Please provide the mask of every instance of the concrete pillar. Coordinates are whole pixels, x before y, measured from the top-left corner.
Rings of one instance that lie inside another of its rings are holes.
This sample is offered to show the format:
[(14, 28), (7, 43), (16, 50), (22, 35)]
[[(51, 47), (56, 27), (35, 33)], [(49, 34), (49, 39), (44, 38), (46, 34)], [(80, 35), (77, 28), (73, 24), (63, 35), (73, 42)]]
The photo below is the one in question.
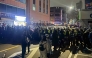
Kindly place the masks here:
[(30, 4), (31, 6), (30, 0), (26, 0), (26, 17), (27, 25), (30, 25), (31, 21), (29, 20), (31, 19), (30, 16)]

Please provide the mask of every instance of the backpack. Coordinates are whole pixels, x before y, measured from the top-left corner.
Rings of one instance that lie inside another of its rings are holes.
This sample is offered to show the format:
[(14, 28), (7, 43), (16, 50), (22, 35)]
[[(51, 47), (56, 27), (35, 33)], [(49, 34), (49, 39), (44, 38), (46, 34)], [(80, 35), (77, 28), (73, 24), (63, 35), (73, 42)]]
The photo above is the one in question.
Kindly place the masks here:
[(39, 49), (40, 51), (44, 51), (45, 50), (44, 45), (45, 44), (40, 44)]

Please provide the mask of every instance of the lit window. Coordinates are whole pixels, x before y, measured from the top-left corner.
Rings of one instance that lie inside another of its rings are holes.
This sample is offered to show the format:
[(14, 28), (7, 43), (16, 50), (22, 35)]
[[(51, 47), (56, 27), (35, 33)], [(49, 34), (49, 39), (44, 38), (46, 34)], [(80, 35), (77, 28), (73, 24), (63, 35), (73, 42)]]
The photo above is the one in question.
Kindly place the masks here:
[(34, 4), (33, 7), (34, 12), (36, 9)]
[(36, 0), (33, 0), (33, 9), (35, 12), (36, 8), (36, 3), (35, 5)]

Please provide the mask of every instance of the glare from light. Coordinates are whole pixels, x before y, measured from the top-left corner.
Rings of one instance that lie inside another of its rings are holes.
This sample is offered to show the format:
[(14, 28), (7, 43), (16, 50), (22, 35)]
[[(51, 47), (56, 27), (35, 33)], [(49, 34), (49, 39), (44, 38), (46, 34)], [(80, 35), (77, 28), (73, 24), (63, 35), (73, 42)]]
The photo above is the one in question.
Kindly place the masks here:
[(33, 3), (33, 9), (35, 12), (36, 8), (35, 10), (35, 5)]
[(26, 22), (14, 21), (14, 25), (17, 26), (26, 26)]
[(73, 6), (70, 6), (69, 9), (72, 10), (73, 8)]
[(14, 25), (17, 26), (18, 26), (18, 24), (15, 20), (14, 22)]
[(33, 7), (34, 12), (35, 11), (35, 7)]
[(15, 20), (20, 21), (26, 21), (26, 17), (20, 16), (15, 16)]

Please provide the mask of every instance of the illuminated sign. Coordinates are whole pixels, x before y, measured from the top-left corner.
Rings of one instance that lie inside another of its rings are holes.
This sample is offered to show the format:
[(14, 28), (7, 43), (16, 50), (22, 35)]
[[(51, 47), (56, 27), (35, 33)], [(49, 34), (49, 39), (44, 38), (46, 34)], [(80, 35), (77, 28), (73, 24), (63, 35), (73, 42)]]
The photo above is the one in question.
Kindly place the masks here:
[(15, 15), (7, 13), (0, 13), (0, 17), (3, 18), (15, 19)]
[(26, 26), (26, 22), (16, 21), (14, 21), (14, 25), (17, 26)]
[(15, 20), (18, 21), (26, 21), (26, 17), (20, 16), (15, 16)]
[(85, 8), (88, 9), (92, 9), (92, 0), (85, 0)]

